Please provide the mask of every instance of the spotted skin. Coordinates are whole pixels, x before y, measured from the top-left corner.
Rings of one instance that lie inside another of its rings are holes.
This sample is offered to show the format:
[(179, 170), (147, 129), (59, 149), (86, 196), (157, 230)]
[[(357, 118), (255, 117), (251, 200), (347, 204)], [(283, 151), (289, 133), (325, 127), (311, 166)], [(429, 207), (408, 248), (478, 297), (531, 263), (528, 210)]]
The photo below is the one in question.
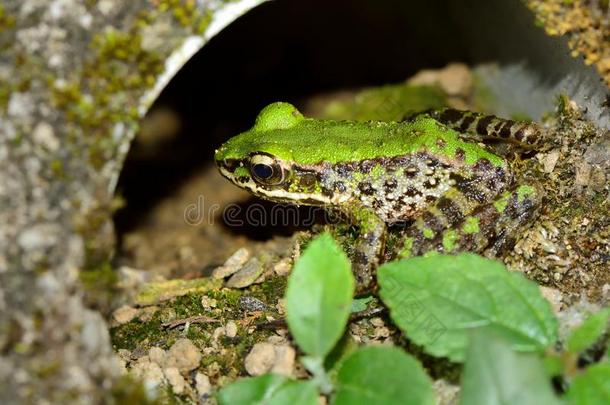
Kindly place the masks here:
[[(535, 214), (541, 198), (540, 190), (534, 189), (525, 196), (520, 192), (521, 188), (516, 186), (499, 194), (492, 200), (484, 204), (471, 205), (472, 210), (465, 215), (468, 203), (462, 199), (467, 197), (453, 189), (445, 198), (454, 204), (462, 207), (461, 216), (439, 209), (439, 203), (428, 210), (427, 214), (417, 218), (412, 226), (405, 230), (400, 247), (388, 254), (387, 259), (412, 257), (425, 254), (432, 251), (444, 253), (454, 253), (460, 251), (469, 251), (483, 253), (491, 257), (497, 256), (512, 248), (517, 231), (531, 221)], [(498, 201), (506, 201), (506, 204), (497, 204)], [(446, 243), (450, 234), (451, 243)]]
[[(267, 123), (265, 118), (274, 111), (261, 112), (254, 128), (223, 145), (216, 155), (216, 161), (222, 174), (237, 185), (263, 198), (280, 202), (322, 206), (342, 212), (360, 229), (352, 257), (359, 292), (366, 291), (372, 286), (376, 267), (384, 260), (426, 254), (431, 252), (454, 253), (460, 251), (471, 251), (496, 256), (512, 246), (515, 234), (533, 218), (542, 195), (536, 187), (516, 184), (508, 157), (494, 152), (498, 142), (526, 151), (540, 146), (544, 138), (542, 129), (535, 124), (504, 120), (497, 117), (449, 109), (425, 113), (405, 123), (345, 123), (318, 121), (301, 117), (294, 107), (280, 103), (279, 111), (286, 116), (272, 116)], [(268, 164), (268, 168), (260, 173), (272, 173), (268, 179), (257, 178), (254, 164)], [(351, 130), (363, 137), (361, 143), (342, 144)], [(329, 134), (331, 145), (321, 145), (320, 131)], [(405, 141), (404, 153), (397, 153), (398, 141)], [(300, 141), (298, 148), (290, 142), (294, 138)], [(305, 157), (301, 159), (293, 158), (297, 152)], [(320, 160), (313, 160), (310, 156), (320, 156)], [(392, 147), (385, 148), (386, 140)], [(273, 137), (267, 131), (275, 131)]]

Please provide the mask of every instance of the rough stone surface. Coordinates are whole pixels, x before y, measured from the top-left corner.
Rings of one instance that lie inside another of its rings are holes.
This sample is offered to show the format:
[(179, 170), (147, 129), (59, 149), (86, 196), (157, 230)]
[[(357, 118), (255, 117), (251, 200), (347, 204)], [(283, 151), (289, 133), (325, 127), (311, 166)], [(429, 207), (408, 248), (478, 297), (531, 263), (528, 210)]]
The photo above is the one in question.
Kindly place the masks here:
[(113, 312), (113, 318), (118, 324), (122, 324), (127, 323), (134, 319), (139, 313), (138, 309), (132, 307), (125, 304)]
[(237, 335), (238, 329), (237, 325), (235, 321), (229, 321), (225, 326), (225, 335), (230, 338), (234, 338)]
[(216, 268), (212, 273), (212, 277), (217, 278), (225, 278), (230, 276), (237, 272), (243, 265), (247, 262), (251, 255), (250, 251), (246, 248), (241, 248), (234, 253), (231, 257), (229, 257), (223, 265)]
[(195, 376), (195, 384), (196, 390), (200, 400), (205, 400), (211, 393), (212, 387), (208, 376), (202, 373), (197, 372)]
[(187, 372), (193, 370), (199, 366), (201, 359), (201, 353), (197, 347), (188, 339), (179, 339), (172, 346), (167, 353), (166, 364), (167, 367), (175, 367), (182, 372)]
[(166, 378), (171, 386), (174, 393), (179, 395), (183, 393), (187, 387), (187, 383), (180, 373), (180, 371), (175, 367), (170, 367), (165, 369), (164, 370), (164, 374)]
[[(81, 0), (5, 0), (0, 6), (0, 307), (0, 403), (109, 403), (110, 389), (120, 378), (121, 369), (112, 351), (106, 324), (99, 314), (84, 307), (78, 273), (100, 269), (111, 256), (114, 245), (111, 219), (114, 187), (125, 155), (140, 119), (170, 76), (187, 60), (189, 56), (169, 58), (189, 39), (193, 53), (223, 25), (236, 18), (258, 1), (225, 2), (221, 0), (186, 2), (105, 0), (97, 2)], [(229, 6), (234, 12), (221, 14)], [(54, 373), (43, 372), (51, 365)]]
[(255, 344), (245, 359), (245, 368), (249, 375), (254, 376), (258, 376), (270, 371), (275, 361), (275, 346), (269, 343), (264, 342)]
[(257, 376), (269, 372), (283, 375), (292, 376), (295, 362), (296, 352), (294, 348), (284, 342), (283, 338), (277, 337), (274, 340), (272, 336), (268, 342), (258, 343), (254, 345), (245, 360), (245, 368), (248, 373), (253, 376)]

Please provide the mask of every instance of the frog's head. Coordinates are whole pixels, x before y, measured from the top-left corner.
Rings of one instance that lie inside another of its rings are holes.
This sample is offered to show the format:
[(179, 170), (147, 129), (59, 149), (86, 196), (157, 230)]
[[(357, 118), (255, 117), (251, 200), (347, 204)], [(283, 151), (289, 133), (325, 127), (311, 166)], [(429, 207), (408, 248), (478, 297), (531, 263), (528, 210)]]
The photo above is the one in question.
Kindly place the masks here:
[(306, 118), (290, 103), (277, 102), (265, 107), (259, 114), (254, 125), (251, 129), (228, 140), (215, 152), (215, 160), (222, 175), (238, 186), (245, 189), (262, 198), (275, 201), (309, 205), (322, 205), (331, 203), (329, 196), (324, 194), (320, 185), (319, 165), (305, 165), (295, 161), (295, 155), (303, 150), (295, 152), (295, 148), (302, 148), (303, 138), (307, 132), (302, 125), (311, 119)]

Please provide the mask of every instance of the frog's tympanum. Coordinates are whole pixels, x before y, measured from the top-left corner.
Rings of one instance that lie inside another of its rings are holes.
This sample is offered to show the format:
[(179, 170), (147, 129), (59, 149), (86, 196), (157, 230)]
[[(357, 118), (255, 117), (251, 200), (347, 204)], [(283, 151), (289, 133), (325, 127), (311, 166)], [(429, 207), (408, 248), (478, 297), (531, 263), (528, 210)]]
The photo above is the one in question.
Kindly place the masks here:
[[(403, 122), (358, 122), (321, 120), (304, 117), (292, 104), (279, 102), (269, 105), (261, 111), (251, 129), (230, 139), (216, 151), (215, 159), (222, 175), (237, 185), (264, 199), (299, 204), (323, 206), (342, 211), (359, 229), (359, 236), (354, 247), (353, 263), (360, 290), (370, 287), (375, 268), (383, 258), (406, 257), (434, 252), (452, 253), (466, 250), (494, 256), (513, 246), (515, 236), (532, 217), (541, 195), (540, 189), (532, 185), (516, 184), (510, 165), (509, 157), (520, 151), (536, 149), (541, 143), (543, 131), (536, 124), (506, 120), (491, 116), (448, 109), (419, 114)], [(397, 229), (401, 232), (400, 241), (391, 252), (384, 252), (389, 229)]]

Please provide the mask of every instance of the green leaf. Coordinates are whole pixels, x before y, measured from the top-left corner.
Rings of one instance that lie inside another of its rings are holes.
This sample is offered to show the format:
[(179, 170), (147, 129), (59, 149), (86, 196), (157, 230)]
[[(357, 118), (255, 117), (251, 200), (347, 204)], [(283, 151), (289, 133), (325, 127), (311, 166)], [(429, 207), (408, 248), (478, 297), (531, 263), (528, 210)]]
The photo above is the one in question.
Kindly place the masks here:
[(604, 405), (610, 403), (610, 363), (605, 362), (593, 365), (586, 369), (586, 371), (574, 378), (567, 394), (568, 404), (577, 405)]
[(567, 340), (566, 345), (568, 351), (577, 354), (591, 346), (599, 339), (606, 330), (608, 325), (608, 320), (610, 317), (610, 308), (605, 308), (586, 319), (582, 324), (572, 331)]
[(293, 405), (318, 405), (318, 396), (319, 396), (317, 388), (313, 381), (293, 381), (289, 383), (282, 385), (268, 402), (265, 402), (265, 405), (284, 405), (288, 404)]
[(467, 405), (501, 405), (508, 404), (531, 405), (551, 405), (560, 404), (559, 400), (554, 394), (542, 361), (538, 354), (532, 353), (519, 353), (512, 350), (509, 342), (490, 335), (484, 328), (472, 332), (463, 374), (460, 404)]
[(331, 350), (343, 334), (349, 316), (354, 288), (354, 278), (351, 272), (350, 263), (345, 254), (329, 234), (325, 233), (315, 239), (310, 243), (296, 263), (288, 281), (286, 296), (287, 323), (292, 334), (297, 343), (303, 351), (313, 357), (323, 359)]
[(257, 377), (247, 378), (241, 379), (225, 387), (220, 390), (217, 397), (219, 405), (281, 405), (289, 403), (292, 405), (317, 405), (318, 393), (315, 386), (312, 382), (295, 381), (283, 376), (269, 374)]
[(468, 332), (475, 327), (486, 326), (495, 334), (505, 339), (515, 349), (521, 351), (539, 351), (555, 343), (557, 336), (557, 321), (548, 302), (542, 297), (536, 284), (527, 280), (519, 273), (508, 272), (502, 264), (473, 254), (464, 253), (456, 256), (438, 255), (427, 257), (419, 257), (385, 264), (378, 270), (378, 281), (381, 287), (380, 296), (389, 309), (392, 319), (407, 336), (416, 343), (423, 346), (427, 353), (437, 356), (446, 356), (455, 361), (463, 361), (468, 343)]
[(332, 405), (389, 405), (396, 404), (407, 405), (411, 404), (418, 405), (435, 404), (434, 393), (431, 381), (417, 360), (403, 351), (393, 346), (368, 346), (354, 352), (342, 362), (337, 374), (336, 392)]

